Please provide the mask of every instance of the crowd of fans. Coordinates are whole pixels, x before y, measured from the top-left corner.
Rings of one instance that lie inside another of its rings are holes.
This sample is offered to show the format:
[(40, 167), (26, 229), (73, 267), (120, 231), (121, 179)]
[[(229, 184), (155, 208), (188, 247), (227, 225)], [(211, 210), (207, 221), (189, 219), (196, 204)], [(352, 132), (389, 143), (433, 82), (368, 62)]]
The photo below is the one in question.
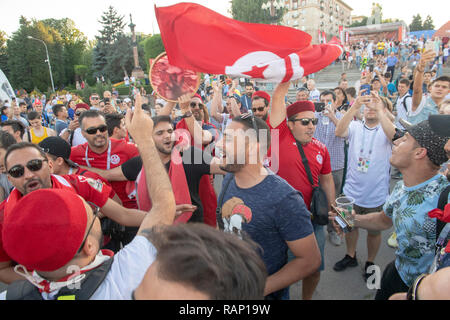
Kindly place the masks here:
[[(56, 299), (70, 297), (77, 299), (289, 299), (289, 286), (302, 279), (302, 299), (312, 299), (324, 268), (326, 233), (331, 244), (342, 245), (342, 229), (336, 222), (338, 197), (352, 198), (353, 213), (347, 218), (355, 220), (345, 234), (346, 256), (332, 267), (337, 272), (358, 265), (356, 250), (359, 228), (367, 229), (367, 254), (359, 252), (359, 258), (366, 257), (363, 278), (369, 282), (381, 240), (381, 231), (395, 227), (389, 244), (397, 249), (393, 262), (386, 267), (375, 299), (406, 298), (400, 293), (409, 291), (408, 298), (429, 297), (418, 289), (436, 286), (436, 278), (448, 279), (448, 272), (439, 271), (424, 277), (432, 266), (446, 270), (450, 248), (445, 249), (448, 227), (438, 228), (438, 220), (450, 220), (440, 204), (448, 201), (448, 171), (450, 112), (450, 77), (442, 74), (448, 55), (448, 45), (440, 43), (432, 50), (421, 40), (398, 44), (392, 41), (362, 42), (346, 47), (343, 57), (348, 69), (358, 67), (362, 75), (353, 85), (344, 72), (334, 88), (319, 91), (313, 78), (279, 84), (271, 94), (262, 90), (252, 81), (205, 75), (197, 93), (180, 97), (177, 103), (137, 93), (121, 100), (116, 92), (93, 93), (86, 102), (74, 93), (29, 98), (26, 93), (1, 108), (0, 161), (1, 210), (0, 281), (10, 285), (1, 297), (8, 299)], [(328, 212), (330, 222), (320, 222), (320, 205)], [(389, 186), (391, 178), (399, 180), (392, 191)], [(319, 188), (326, 197), (317, 203)], [(435, 252), (435, 244), (442, 240), (441, 251)], [(430, 297), (450, 297), (444, 293)], [(296, 90), (294, 100), (288, 91)]]

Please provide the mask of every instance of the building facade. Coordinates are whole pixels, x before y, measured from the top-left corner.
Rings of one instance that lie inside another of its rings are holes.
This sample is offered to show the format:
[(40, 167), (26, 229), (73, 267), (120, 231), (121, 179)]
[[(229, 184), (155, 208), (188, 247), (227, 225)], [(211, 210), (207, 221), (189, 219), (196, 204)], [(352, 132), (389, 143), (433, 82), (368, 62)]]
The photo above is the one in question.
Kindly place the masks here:
[(328, 41), (334, 36), (339, 37), (339, 26), (347, 26), (352, 23), (351, 12), (353, 9), (344, 2), (340, 0), (285, 0), (285, 4), (287, 11), (283, 18), (283, 25), (298, 29), (308, 33), (312, 36), (312, 44), (319, 44), (319, 31), (325, 32)]

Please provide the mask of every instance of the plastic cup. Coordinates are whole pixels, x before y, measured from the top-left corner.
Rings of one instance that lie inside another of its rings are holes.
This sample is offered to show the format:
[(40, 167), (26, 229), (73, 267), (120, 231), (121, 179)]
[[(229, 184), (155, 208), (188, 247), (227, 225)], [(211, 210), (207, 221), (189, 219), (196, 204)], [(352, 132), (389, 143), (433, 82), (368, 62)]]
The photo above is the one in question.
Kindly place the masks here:
[(354, 227), (354, 221), (352, 213), (353, 209), (353, 205), (355, 200), (351, 197), (343, 196), (336, 199), (336, 206), (337, 208), (340, 212), (343, 218), (349, 223), (350, 227)]

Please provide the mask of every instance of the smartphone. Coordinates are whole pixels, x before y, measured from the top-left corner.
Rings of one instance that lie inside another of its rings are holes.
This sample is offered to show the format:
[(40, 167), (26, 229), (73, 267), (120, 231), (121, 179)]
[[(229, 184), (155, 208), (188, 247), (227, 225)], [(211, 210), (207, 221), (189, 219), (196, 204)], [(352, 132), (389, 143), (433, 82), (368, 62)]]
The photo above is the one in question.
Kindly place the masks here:
[(372, 64), (370, 65), (369, 66), (369, 71), (372, 72), (373, 72), (374, 68), (374, 65)]
[[(360, 89), (361, 93), (361, 96), (370, 95), (371, 85), (367, 84), (363, 84), (365, 85), (361, 85)], [(362, 92), (363, 91), (365, 92)]]
[(323, 111), (325, 107), (325, 103), (321, 102), (314, 102), (315, 110), (317, 112), (321, 112)]
[(110, 103), (110, 98), (104, 98), (104, 102), (106, 103)]
[(223, 82), (225, 81), (225, 76), (224, 75), (220, 75), (220, 81)]

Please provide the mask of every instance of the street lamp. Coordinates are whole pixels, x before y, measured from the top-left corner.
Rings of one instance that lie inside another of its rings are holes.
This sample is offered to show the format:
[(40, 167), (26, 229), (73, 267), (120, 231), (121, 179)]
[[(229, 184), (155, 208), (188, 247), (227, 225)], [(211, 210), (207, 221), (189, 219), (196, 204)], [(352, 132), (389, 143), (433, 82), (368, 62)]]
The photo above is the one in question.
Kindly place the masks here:
[(279, 10), (284, 10), (285, 6), (285, 5), (283, 2), (283, 0), (280, 0), (279, 2), (275, 0), (269, 0), (268, 2), (264, 3), (263, 4), (261, 7), (264, 11), (269, 9), (269, 13), (271, 17), (273, 20), (274, 22), (276, 19), (278, 9)]
[(55, 92), (54, 84), (53, 79), (51, 66), (48, 51), (47, 46), (45, 42), (43, 40), (35, 38), (31, 36), (29, 36), (26, 38), (38, 41), (44, 44), (46, 52), (47, 59), (44, 61), (48, 63), (48, 65), (50, 76), (52, 87), (53, 92)]

